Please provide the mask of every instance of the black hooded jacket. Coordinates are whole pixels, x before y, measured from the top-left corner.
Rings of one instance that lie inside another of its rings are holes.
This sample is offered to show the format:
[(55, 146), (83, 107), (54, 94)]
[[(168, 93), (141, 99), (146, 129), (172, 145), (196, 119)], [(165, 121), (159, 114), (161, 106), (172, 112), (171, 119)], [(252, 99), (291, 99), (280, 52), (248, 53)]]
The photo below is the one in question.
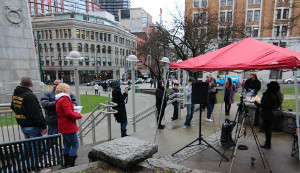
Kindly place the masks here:
[[(58, 126), (58, 119), (56, 111), (56, 107), (55, 92), (54, 90), (51, 90), (44, 93), (41, 98), (41, 103), (43, 107), (45, 110), (46, 117), (46, 121), (47, 125), (56, 126)], [(77, 105), (76, 100), (73, 94), (71, 92), (70, 98), (71, 96), (71, 100), (73, 103), (75, 107)]]
[(35, 94), (33, 94), (32, 90), (26, 87), (21, 86), (17, 86), (15, 90), (14, 91), (11, 104), (11, 109), (15, 112), (16, 116), (17, 123), (22, 127), (38, 127), (42, 129), (46, 129), (46, 122), (43, 115), (41, 107), (37, 98)]
[[(158, 83), (155, 95), (156, 97), (156, 107), (160, 107), (161, 106), (164, 92), (164, 88), (160, 85), (162, 85), (162, 81), (158, 81)], [(168, 94), (166, 90), (165, 95), (163, 107), (166, 107), (168, 99), (169, 99), (168, 96)]]

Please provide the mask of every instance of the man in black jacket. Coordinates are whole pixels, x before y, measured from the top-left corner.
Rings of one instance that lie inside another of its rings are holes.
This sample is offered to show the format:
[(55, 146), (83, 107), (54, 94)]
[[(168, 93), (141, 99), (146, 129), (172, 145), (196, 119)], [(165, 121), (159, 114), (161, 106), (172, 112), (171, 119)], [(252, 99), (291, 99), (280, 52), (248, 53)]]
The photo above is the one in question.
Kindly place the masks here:
[(168, 94), (164, 87), (164, 82), (162, 81), (158, 81), (158, 84), (155, 95), (156, 97), (156, 101), (157, 115), (158, 113), (157, 117), (158, 129), (164, 129), (165, 126), (161, 124), (162, 119), (164, 115), (165, 109), (167, 105), (168, 98)]
[[(58, 119), (56, 111), (56, 107), (55, 92), (56, 87), (62, 82), (59, 80), (55, 80), (53, 84), (53, 89), (44, 93), (41, 99), (41, 103), (44, 109), (45, 109), (46, 119), (46, 123), (48, 127), (48, 135), (58, 134)], [(72, 92), (70, 96), (72, 101), (75, 106), (77, 105), (76, 100)]]
[(252, 96), (258, 95), (257, 94), (257, 93), (261, 88), (261, 83), (257, 78), (257, 73), (255, 72), (250, 72), (250, 78), (246, 80), (245, 84), (245, 88), (246, 92), (248, 92), (252, 94)]
[(21, 129), (24, 134), (26, 139), (28, 138), (39, 137), (43, 135), (47, 132), (46, 122), (43, 115), (42, 110), (37, 98), (30, 88), (33, 86), (31, 78), (27, 76), (25, 76), (21, 78), (21, 81), (20, 86), (19, 87), (18, 85), (14, 91), (11, 104), (11, 108), (15, 113), (17, 122), (21, 127)]

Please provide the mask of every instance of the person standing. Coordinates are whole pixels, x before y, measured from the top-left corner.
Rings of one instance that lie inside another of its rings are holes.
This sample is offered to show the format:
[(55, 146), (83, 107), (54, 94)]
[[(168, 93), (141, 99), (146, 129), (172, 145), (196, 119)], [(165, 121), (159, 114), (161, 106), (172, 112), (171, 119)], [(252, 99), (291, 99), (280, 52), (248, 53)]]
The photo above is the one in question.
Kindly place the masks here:
[(261, 147), (267, 149), (271, 149), (271, 148), (272, 126), (277, 117), (275, 115), (275, 111), (279, 112), (280, 111), (283, 100), (283, 95), (280, 91), (280, 87), (278, 83), (274, 81), (271, 81), (271, 82), (267, 84), (267, 90), (264, 92), (261, 100), (260, 103), (254, 102), (261, 108), (261, 112), (260, 114), (262, 117), (264, 126), (265, 134), (265, 141), (264, 145), (261, 145)]
[(178, 83), (174, 83), (174, 86), (171, 91), (170, 96), (173, 95), (172, 99), (170, 100), (176, 100), (172, 102), (172, 104), (174, 107), (173, 117), (171, 118), (172, 120), (173, 121), (178, 119), (178, 109), (179, 103), (176, 99), (180, 98), (175, 94), (178, 93), (179, 93), (178, 85), (179, 85)]
[(195, 107), (194, 103), (193, 105), (192, 102), (192, 83), (196, 81), (195, 80), (193, 77), (190, 77), (188, 81), (188, 85), (184, 88), (184, 104), (186, 105), (187, 109), (187, 113), (185, 122), (183, 128), (187, 128), (185, 127), (189, 126), (193, 127), (194, 125), (191, 124), (191, 120), (192, 120)]
[[(53, 84), (53, 89), (44, 93), (43, 94), (41, 98), (41, 104), (45, 111), (46, 117), (45, 116), (47, 127), (48, 125), (48, 135), (58, 134), (58, 119), (56, 111), (56, 106), (55, 93), (56, 87), (62, 82), (59, 80), (55, 80)], [(74, 105), (77, 105), (76, 100), (73, 94), (70, 94), (71, 99)]]
[(225, 104), (225, 115), (229, 116), (230, 114), (230, 112), (231, 104), (234, 103), (234, 95), (237, 91), (236, 87), (234, 83), (232, 83), (231, 78), (226, 78), (226, 82), (223, 88), (223, 97)]
[(95, 83), (93, 89), (94, 87), (95, 93), (95, 95), (98, 95), (99, 86), (98, 83)]
[(81, 114), (77, 112), (74, 112), (74, 106), (70, 97), (71, 93), (70, 87), (68, 84), (62, 83), (56, 87), (55, 93), (56, 105), (56, 110), (58, 118), (58, 130), (63, 136), (63, 143), (64, 147), (63, 150), (63, 154), (65, 162), (64, 167), (68, 167), (69, 166), (71, 167), (75, 165), (75, 162), (77, 158), (77, 153), (79, 145), (79, 141), (78, 138), (77, 133), (79, 129), (76, 123), (76, 120), (82, 118)]
[(242, 89), (242, 93), (244, 93), (245, 89), (245, 80), (243, 80), (241, 84)]
[(261, 88), (261, 83), (257, 78), (257, 73), (255, 72), (250, 72), (250, 78), (246, 80), (245, 84), (245, 88), (246, 92), (247, 92), (251, 93), (252, 97), (256, 95), (257, 95), (257, 93)]
[(41, 107), (37, 98), (35, 94), (32, 92), (31, 87), (33, 86), (31, 78), (27, 76), (22, 76), (20, 86), (17, 86), (13, 93), (11, 105), (11, 109), (15, 112), (16, 116), (17, 123), (21, 126), (21, 129), (26, 139), (30, 138), (39, 137), (45, 134), (46, 134), (47, 130), (46, 121), (43, 115)]
[(156, 101), (157, 115), (158, 113), (157, 117), (158, 129), (164, 129), (165, 126), (161, 124), (162, 119), (164, 115), (165, 109), (167, 105), (168, 98), (168, 94), (164, 87), (165, 85), (163, 81), (158, 81), (158, 83), (155, 95), (156, 97)]
[(118, 105), (112, 108), (118, 111), (118, 113), (114, 114), (115, 117), (117, 122), (120, 123), (121, 129), (121, 137), (123, 137), (128, 136), (126, 132), (127, 132), (127, 128), (126, 128), (128, 123), (127, 120), (127, 115), (126, 110), (125, 103), (127, 103), (128, 95), (128, 90), (127, 86), (124, 90), (123, 95), (121, 92), (120, 84), (119, 80), (114, 80), (112, 83), (112, 102), (117, 103)]
[[(31, 88), (33, 85), (31, 78), (28, 76), (23, 76), (21, 79), (20, 85), (16, 87), (12, 96), (11, 109), (15, 112), (17, 124), (21, 127), (21, 131), (23, 132), (25, 139), (31, 138), (40, 137), (47, 133), (47, 130), (46, 121), (43, 115), (41, 107), (38, 100), (36, 96), (32, 91)], [(39, 155), (39, 150), (37, 147), (36, 149), (32, 148), (32, 151), (38, 151), (34, 154), (35, 156)], [(39, 172), (41, 169), (37, 167), (34, 171), (35, 172)], [(36, 162), (37, 157), (35, 157), (34, 162)]]
[(215, 84), (214, 85), (213, 81), (209, 80), (207, 81), (209, 84), (209, 95), (207, 107), (207, 116), (206, 121), (208, 122), (212, 122), (213, 120), (211, 119), (211, 115), (214, 108), (214, 106), (217, 102), (216, 95), (218, 92), (217, 92)]

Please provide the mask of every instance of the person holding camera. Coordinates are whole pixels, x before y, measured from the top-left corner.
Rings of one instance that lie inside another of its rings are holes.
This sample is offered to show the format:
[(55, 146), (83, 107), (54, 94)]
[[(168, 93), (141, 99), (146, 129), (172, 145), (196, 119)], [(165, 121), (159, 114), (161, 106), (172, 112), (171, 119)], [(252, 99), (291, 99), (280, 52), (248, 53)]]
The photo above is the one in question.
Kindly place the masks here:
[(117, 122), (120, 123), (121, 129), (121, 137), (123, 137), (128, 136), (126, 132), (127, 132), (127, 128), (126, 128), (128, 123), (127, 120), (127, 115), (126, 110), (125, 103), (127, 103), (129, 89), (126, 87), (124, 90), (123, 95), (121, 91), (119, 79), (115, 80), (114, 80), (111, 85), (112, 89), (112, 102), (117, 103), (118, 105), (112, 108), (118, 111), (118, 113), (114, 114), (115, 117)]

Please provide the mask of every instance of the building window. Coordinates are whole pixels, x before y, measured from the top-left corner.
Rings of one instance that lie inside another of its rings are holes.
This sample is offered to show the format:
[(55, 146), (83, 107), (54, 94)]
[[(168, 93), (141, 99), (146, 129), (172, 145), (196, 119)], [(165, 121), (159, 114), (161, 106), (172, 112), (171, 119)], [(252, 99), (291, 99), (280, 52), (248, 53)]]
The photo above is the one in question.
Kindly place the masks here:
[(81, 39), (85, 39), (85, 30), (81, 30)]
[(77, 47), (78, 51), (78, 52), (82, 52), (82, 44), (80, 43), (78, 43), (78, 49)]
[(220, 6), (232, 6), (233, 4), (233, 0), (220, 0)]
[(142, 27), (147, 27), (147, 22), (148, 24), (147, 17), (148, 17), (147, 13), (143, 13), (142, 16)]
[(102, 53), (106, 53), (106, 46), (104, 44), (102, 47)]
[(97, 32), (95, 32), (95, 38), (97, 42), (99, 39), (99, 33)]
[(288, 26), (283, 25), (279, 26), (275, 26), (273, 30), (275, 31), (273, 32), (275, 37), (282, 36), (287, 36), (288, 34)]
[(87, 42), (84, 46), (84, 52), (88, 52), (88, 45)]
[(73, 44), (69, 43), (68, 44), (69, 51), (72, 51), (72, 45)]
[(198, 23), (202, 24), (207, 22), (207, 14), (204, 12), (199, 12), (201, 13), (196, 13), (193, 15), (194, 19), (192, 20), (196, 23)]
[(276, 19), (279, 20), (288, 19), (289, 17), (289, 9), (276, 9)]
[(108, 34), (108, 42), (111, 42), (111, 34)]
[(103, 33), (100, 33), (100, 41), (103, 41)]
[(63, 43), (62, 42), (63, 52), (66, 52), (67, 50), (66, 45), (67, 44)]
[(101, 52), (100, 45), (97, 45), (97, 53), (100, 53)]
[(259, 27), (257, 26), (248, 26), (250, 27), (246, 27), (246, 35), (249, 37), (258, 37), (259, 35)]
[(49, 38), (52, 39), (53, 37), (52, 30), (49, 30)]
[(107, 39), (107, 35), (108, 34), (104, 33), (104, 41), (108, 40)]
[(69, 38), (73, 37), (72, 36), (72, 34), (71, 29), (68, 29)]
[(254, 4), (261, 4), (261, 0), (248, 0), (248, 3), (249, 5)]
[(53, 52), (54, 50), (52, 43), (49, 44), (50, 50), (50, 52)]
[(108, 46), (108, 54), (111, 54), (111, 46)]
[(85, 56), (85, 62), (86, 66), (89, 66), (89, 57), (87, 56)]
[(260, 10), (248, 10), (247, 13), (247, 21), (259, 21), (260, 17)]
[(64, 29), (64, 38), (68, 38), (68, 30), (66, 29)]
[(222, 11), (224, 12), (220, 12), (220, 23), (226, 23), (224, 22), (231, 23), (232, 21), (232, 11), (226, 11), (228, 12)]
[(60, 29), (60, 38), (63, 38), (64, 30), (62, 29)]
[(269, 78), (272, 79), (282, 79), (282, 71), (280, 70), (270, 70), (270, 74)]
[(200, 8), (198, 7), (202, 8), (206, 8), (207, 6), (207, 0), (194, 0), (194, 8)]
[(94, 53), (95, 51), (95, 49), (94, 44), (91, 44), (91, 52)]
[(231, 38), (232, 34), (232, 32), (230, 28), (219, 28), (219, 36), (222, 40), (225, 36), (225, 38)]
[(95, 32), (91, 31), (91, 40), (94, 40), (94, 33)]
[(80, 38), (80, 30), (78, 28), (76, 31), (77, 38)]
[(88, 31), (86, 31), (86, 39), (89, 39), (90, 37), (90, 32)]

